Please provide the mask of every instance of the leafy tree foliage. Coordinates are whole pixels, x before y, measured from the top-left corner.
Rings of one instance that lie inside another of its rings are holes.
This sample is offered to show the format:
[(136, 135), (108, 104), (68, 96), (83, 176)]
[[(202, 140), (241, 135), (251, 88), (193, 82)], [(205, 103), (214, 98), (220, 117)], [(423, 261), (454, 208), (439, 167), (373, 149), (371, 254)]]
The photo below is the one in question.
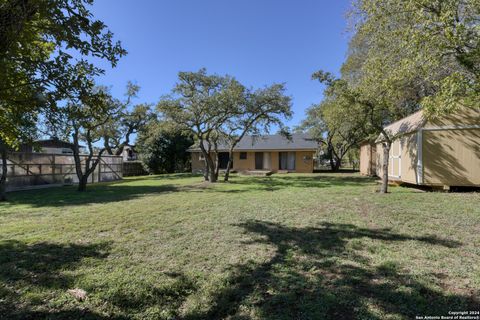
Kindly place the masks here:
[(205, 179), (215, 183), (217, 180), (215, 159), (211, 155), (212, 147), (218, 136), (218, 130), (221, 126), (232, 114), (232, 108), (235, 109), (238, 92), (241, 92), (242, 88), (240, 84), (234, 79), (228, 76), (208, 75), (205, 69), (202, 69), (197, 72), (179, 72), (179, 81), (174, 88), (171, 96), (163, 98), (157, 105), (157, 110), (163, 114), (168, 120), (179, 125), (182, 130), (191, 133), (194, 138), (198, 143), (206, 162)]
[(181, 130), (174, 124), (154, 119), (139, 131), (136, 142), (136, 148), (140, 155), (140, 159), (148, 172), (156, 174), (163, 173), (185, 172), (190, 170), (190, 154), (186, 151), (194, 142), (192, 137)]
[(313, 75), (313, 78), (325, 82), (327, 85), (324, 95), (324, 99), (319, 105), (314, 105), (307, 110), (307, 117), (301, 124), (300, 129), (307, 130), (321, 145), (324, 153), (329, 159), (332, 171), (337, 171), (340, 167), (343, 159), (353, 147), (354, 148), (365, 136), (366, 129), (364, 115), (358, 113), (358, 109), (344, 93), (345, 82), (333, 78), (329, 73), (318, 72)]
[(113, 42), (113, 35), (101, 21), (94, 19), (87, 6), (92, 4), (93, 0), (13, 0), (0, 3), (0, 128), (0, 137), (8, 146), (16, 146), (23, 120), (35, 121), (43, 107), (54, 108), (54, 102), (68, 97), (71, 93), (91, 83), (88, 79), (104, 72), (82, 58), (74, 60), (72, 52), (76, 51), (82, 56), (93, 56), (108, 60), (114, 67), (120, 57), (126, 53), (119, 43)]
[(431, 116), (454, 111), (461, 105), (478, 107), (480, 90), (479, 84), (480, 70), (480, 2), (476, 0), (408, 0), (404, 1), (394, 0), (356, 0), (357, 37), (368, 37), (369, 52), (365, 62), (364, 73), (376, 74), (378, 78), (392, 87), (385, 94), (395, 95), (394, 85), (412, 83), (418, 87), (418, 82), (423, 83), (423, 91), (413, 90), (420, 93), (420, 102)]
[[(343, 79), (335, 79), (331, 74), (323, 72), (318, 72), (315, 77), (329, 86), (329, 91), (333, 93), (335, 97), (341, 101), (343, 106), (354, 116), (343, 120), (348, 126), (357, 124), (360, 133), (363, 133), (364, 137), (372, 137), (374, 140), (381, 133), (383, 138), (382, 143), (384, 155), (384, 160), (382, 165), (384, 169), (382, 179), (381, 193), (387, 193), (388, 189), (388, 164), (389, 152), (394, 139), (397, 138), (392, 133), (384, 129), (385, 125), (405, 115), (407, 110), (404, 106), (393, 103), (381, 95), (376, 95), (373, 87), (370, 93), (364, 86), (367, 84), (361, 81), (357, 86)], [(342, 117), (342, 111), (333, 111), (337, 116)]]
[[(70, 100), (66, 107), (62, 109), (65, 118), (65, 122), (73, 140), (73, 153), (75, 161), (75, 169), (79, 182), (78, 191), (85, 191), (86, 189), (89, 176), (93, 173), (100, 162), (103, 154), (106, 150), (106, 147), (99, 149), (95, 148), (94, 144), (100, 141), (102, 137), (102, 129), (105, 124), (120, 111), (120, 107), (113, 102), (113, 98), (105, 87), (96, 87), (91, 91), (87, 92), (74, 100)], [(85, 142), (87, 146), (86, 160), (82, 161), (79, 148), (81, 140)]]
[[(83, 91), (90, 90), (93, 86), (93, 78), (104, 71), (86, 60), (85, 56), (92, 56), (109, 61), (114, 67), (120, 57), (126, 54), (120, 43), (113, 40), (113, 35), (107, 28), (103, 22), (95, 19), (88, 8), (94, 0), (9, 0), (0, 2), (0, 143), (4, 148), (16, 148), (22, 141), (34, 139), (30, 134), (35, 132), (35, 126), (41, 113), (46, 114), (50, 118), (61, 118), (55, 102), (77, 96)], [(0, 187), (4, 189), (5, 174), (0, 175)], [(74, 58), (74, 53), (81, 58)]]
[(224, 142), (229, 146), (229, 160), (224, 180), (228, 181), (233, 159), (233, 151), (236, 146), (246, 134), (256, 136), (269, 132), (271, 126), (275, 125), (281, 128), (283, 127), (283, 120), (290, 118), (292, 114), (291, 107), (291, 98), (285, 94), (286, 89), (284, 84), (275, 84), (264, 88), (255, 90), (243, 90), (244, 95), (240, 98), (240, 102), (235, 105), (237, 109), (232, 108), (232, 114), (219, 129)]
[[(364, 116), (364, 133), (376, 138), (380, 133), (384, 154), (382, 192), (386, 193), (388, 186), (388, 159), (391, 145), (396, 136), (384, 129), (386, 125), (409, 114), (423, 106), (426, 110), (428, 115), (433, 116), (455, 111), (458, 106), (463, 105), (479, 107), (479, 67), (480, 63), (479, 46), (479, 12), (480, 8), (478, 0), (355, 0), (355, 10), (352, 15), (355, 28), (355, 33), (351, 40), (348, 57), (342, 68), (342, 77), (334, 81), (330, 73), (319, 72), (316, 78), (328, 85), (360, 115)], [(336, 114), (342, 115), (340, 110)]]
[[(217, 182), (219, 169), (218, 162), (218, 146), (221, 142), (229, 145), (230, 153), (230, 163), (226, 168), (230, 168), (233, 150), (240, 140), (247, 134), (258, 135), (268, 131), (269, 127), (274, 124), (282, 126), (282, 119), (291, 117), (291, 99), (284, 94), (285, 88), (283, 84), (277, 84), (258, 90), (248, 89), (233, 78), (229, 76), (207, 75), (206, 70), (202, 69), (197, 72), (179, 72), (179, 81), (175, 87), (171, 96), (161, 100), (157, 108), (168, 120), (177, 124), (192, 135), (198, 144), (205, 159), (205, 179), (213, 182)], [(227, 169), (225, 180), (228, 181), (229, 169)]]
[(127, 84), (126, 97), (126, 101), (121, 101), (118, 99), (111, 99), (113, 109), (119, 109), (100, 129), (104, 147), (109, 155), (121, 155), (125, 147), (131, 144), (131, 136), (139, 132), (147, 123), (152, 117), (151, 106), (148, 104), (138, 104), (131, 107), (131, 100), (136, 97), (140, 87), (130, 82)]

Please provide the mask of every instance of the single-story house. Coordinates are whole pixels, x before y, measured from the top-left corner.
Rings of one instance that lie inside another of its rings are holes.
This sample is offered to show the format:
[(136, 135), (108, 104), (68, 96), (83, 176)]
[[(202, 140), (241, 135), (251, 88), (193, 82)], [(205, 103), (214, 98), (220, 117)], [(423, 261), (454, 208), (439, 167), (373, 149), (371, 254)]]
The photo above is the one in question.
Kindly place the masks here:
[(123, 149), (121, 156), (123, 157), (123, 161), (126, 162), (130, 161), (134, 161), (138, 160), (138, 154), (134, 146), (130, 145), (126, 145)]
[[(73, 154), (74, 144), (66, 141), (63, 141), (59, 139), (54, 137), (49, 139), (41, 140), (34, 141), (33, 143), (27, 143), (20, 146), (19, 152), (30, 153), (35, 153), (58, 154)], [(79, 146), (81, 153), (85, 147), (83, 146)]]
[[(289, 140), (283, 135), (246, 136), (238, 143), (233, 152), (233, 162), (232, 171), (243, 172), (261, 170), (265, 170), (273, 172), (277, 172), (281, 171), (286, 172), (311, 173), (314, 169), (314, 156), (318, 148), (318, 143), (305, 134), (292, 134)], [(197, 173), (203, 172), (205, 168), (205, 161), (199, 147), (193, 147), (188, 150), (191, 154), (192, 172)], [(229, 159), (228, 145), (220, 143), (218, 147), (219, 155), (219, 169), (226, 170)]]
[[(480, 108), (461, 108), (457, 112), (430, 120), (425, 117), (423, 111), (419, 111), (384, 128), (391, 134), (396, 137), (391, 147), (389, 158), (389, 179), (418, 185), (450, 187), (451, 186), (480, 186)], [(374, 143), (364, 142), (360, 147), (361, 173), (367, 175), (375, 172), (377, 176), (382, 177), (383, 150), (381, 143), (383, 139), (381, 134)]]

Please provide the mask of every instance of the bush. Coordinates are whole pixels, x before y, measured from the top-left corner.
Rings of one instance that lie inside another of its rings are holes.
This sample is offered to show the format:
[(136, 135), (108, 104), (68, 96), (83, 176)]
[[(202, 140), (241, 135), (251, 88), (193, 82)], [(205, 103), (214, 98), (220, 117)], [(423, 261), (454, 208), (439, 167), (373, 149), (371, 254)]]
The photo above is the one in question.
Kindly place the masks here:
[(152, 120), (139, 134), (137, 138), (137, 142), (136, 146), (139, 152), (141, 160), (145, 169), (150, 173), (158, 174), (165, 173), (186, 172), (191, 170), (190, 154), (186, 151), (193, 143), (192, 137), (184, 134), (173, 126), (165, 122), (156, 120)]

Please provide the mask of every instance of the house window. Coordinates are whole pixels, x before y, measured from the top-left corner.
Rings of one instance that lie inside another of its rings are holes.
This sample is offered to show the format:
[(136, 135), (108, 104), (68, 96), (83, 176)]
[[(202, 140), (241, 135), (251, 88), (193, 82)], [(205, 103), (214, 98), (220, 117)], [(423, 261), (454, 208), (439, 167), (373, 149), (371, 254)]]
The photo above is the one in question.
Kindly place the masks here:
[(247, 159), (247, 152), (240, 152), (240, 160), (244, 160)]
[(295, 170), (295, 163), (296, 153), (294, 152), (279, 152), (279, 169), (282, 170)]

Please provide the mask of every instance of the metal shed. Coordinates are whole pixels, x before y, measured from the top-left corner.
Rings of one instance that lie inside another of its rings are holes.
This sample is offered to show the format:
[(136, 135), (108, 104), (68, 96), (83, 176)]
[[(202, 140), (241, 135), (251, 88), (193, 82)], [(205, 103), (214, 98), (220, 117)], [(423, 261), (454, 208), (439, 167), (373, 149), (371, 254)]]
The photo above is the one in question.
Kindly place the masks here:
[(360, 174), (367, 176), (376, 176), (376, 147), (375, 143), (368, 140), (366, 140), (360, 143)]
[[(389, 158), (389, 179), (412, 184), (432, 186), (480, 186), (480, 108), (464, 108), (450, 115), (429, 120), (424, 115), (423, 110), (415, 113), (390, 125), (385, 128), (389, 133), (396, 137), (391, 147)], [(376, 165), (375, 171), (377, 176), (382, 176), (383, 149), (381, 135), (376, 141), (376, 154), (368, 153), (368, 148), (361, 148), (360, 160), (364, 162), (374, 161)]]

